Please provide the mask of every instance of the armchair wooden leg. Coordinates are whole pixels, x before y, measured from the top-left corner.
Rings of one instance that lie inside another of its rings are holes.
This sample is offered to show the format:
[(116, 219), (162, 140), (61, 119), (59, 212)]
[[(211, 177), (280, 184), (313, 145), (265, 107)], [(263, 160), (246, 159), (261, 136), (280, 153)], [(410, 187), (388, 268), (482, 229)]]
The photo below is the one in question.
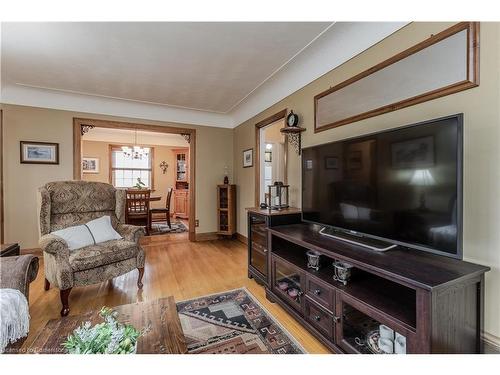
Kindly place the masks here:
[(138, 268), (139, 273), (137, 285), (139, 289), (142, 289), (143, 287), (142, 279), (144, 274), (144, 268)]
[(70, 311), (69, 304), (69, 296), (72, 289), (73, 288), (68, 288), (70, 289), (60, 290), (60, 297), (62, 305), (62, 309), (60, 313), (62, 317), (64, 317), (68, 315)]
[(45, 277), (44, 290), (47, 291), (50, 289), (50, 283)]

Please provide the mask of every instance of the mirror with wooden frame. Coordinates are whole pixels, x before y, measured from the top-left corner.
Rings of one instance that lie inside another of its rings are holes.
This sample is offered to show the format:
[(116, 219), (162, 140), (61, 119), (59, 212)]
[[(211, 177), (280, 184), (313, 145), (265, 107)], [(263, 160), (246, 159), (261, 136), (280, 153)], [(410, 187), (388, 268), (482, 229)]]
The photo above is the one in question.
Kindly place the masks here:
[(437, 98), (471, 88), (479, 85), (479, 22), (463, 22), (447, 29), (371, 68), (315, 96), (315, 132), (322, 131)]
[(256, 167), (255, 182), (255, 203), (257, 207), (261, 203), (267, 202), (268, 186), (277, 181), (287, 183), (287, 155), (288, 151), (286, 135), (279, 131), (285, 126), (287, 110), (285, 109), (256, 124), (256, 148), (255, 163)]

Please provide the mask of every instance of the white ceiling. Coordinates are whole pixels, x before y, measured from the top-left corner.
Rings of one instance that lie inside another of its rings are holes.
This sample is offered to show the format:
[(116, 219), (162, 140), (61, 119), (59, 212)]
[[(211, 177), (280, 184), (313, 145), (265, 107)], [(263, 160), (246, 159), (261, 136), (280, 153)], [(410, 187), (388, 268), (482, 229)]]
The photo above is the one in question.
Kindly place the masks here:
[(86, 23), (7, 23), (3, 25), (3, 69), (5, 84), (12, 83), (117, 98), (223, 113), (227, 112), (326, 29), (332, 23), (278, 23), (232, 23), (166, 23), (123, 22), (117, 23)]
[(406, 24), (393, 22), (298, 22), (222, 22), (206, 23), (175, 22), (137, 23), (130, 22), (74, 23), (1, 23), (1, 82), (0, 102), (137, 118), (223, 127), (234, 127), (383, 39)]
[(138, 131), (122, 129), (96, 127), (83, 135), (82, 139), (85, 141), (94, 141), (109, 142), (121, 144), (132, 144), (136, 143), (142, 145), (157, 145), (177, 147), (188, 147), (189, 145), (185, 139), (179, 134), (160, 133), (147, 131)]

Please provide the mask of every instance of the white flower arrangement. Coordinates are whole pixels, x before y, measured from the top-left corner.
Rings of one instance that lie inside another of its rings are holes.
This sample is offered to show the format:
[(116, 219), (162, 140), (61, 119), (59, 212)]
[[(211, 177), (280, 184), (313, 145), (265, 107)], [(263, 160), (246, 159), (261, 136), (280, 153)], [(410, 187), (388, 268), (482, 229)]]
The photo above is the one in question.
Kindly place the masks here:
[(104, 322), (91, 327), (91, 323), (88, 321), (84, 323), (73, 332), (62, 345), (70, 354), (126, 354), (135, 353), (137, 341), (141, 334), (137, 329), (130, 325), (126, 325), (119, 323), (116, 319), (118, 313), (107, 307), (103, 307), (100, 312), (100, 316), (104, 319)]

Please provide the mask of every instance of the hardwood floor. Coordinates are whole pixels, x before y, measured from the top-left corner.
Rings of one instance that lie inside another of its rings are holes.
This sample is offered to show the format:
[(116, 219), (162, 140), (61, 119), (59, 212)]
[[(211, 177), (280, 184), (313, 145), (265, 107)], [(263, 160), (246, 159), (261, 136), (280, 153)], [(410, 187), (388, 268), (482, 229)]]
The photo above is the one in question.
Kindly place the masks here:
[[(245, 245), (235, 240), (223, 240), (199, 242), (189, 242), (185, 233), (146, 237), (142, 241), (146, 256), (146, 263), (143, 281), (144, 285), (142, 292), (137, 289), (137, 270), (107, 282), (91, 286), (73, 288), (70, 297), (71, 315), (106, 306), (110, 307), (133, 302), (153, 300), (162, 297), (173, 295), (176, 301), (194, 298), (200, 296), (243, 287), (247, 288), (290, 333), (298, 340), (309, 353), (329, 353), (329, 350), (304, 329), (278, 305), (270, 303), (265, 297), (264, 288), (247, 278), (247, 254)], [(27, 343), (31, 343), (38, 332), (49, 319), (59, 318), (60, 305), (59, 292), (55, 287), (45, 292), (43, 286), (44, 277), (43, 257), (40, 257), (40, 270), (36, 280), (30, 285), (30, 305), (31, 325)]]

